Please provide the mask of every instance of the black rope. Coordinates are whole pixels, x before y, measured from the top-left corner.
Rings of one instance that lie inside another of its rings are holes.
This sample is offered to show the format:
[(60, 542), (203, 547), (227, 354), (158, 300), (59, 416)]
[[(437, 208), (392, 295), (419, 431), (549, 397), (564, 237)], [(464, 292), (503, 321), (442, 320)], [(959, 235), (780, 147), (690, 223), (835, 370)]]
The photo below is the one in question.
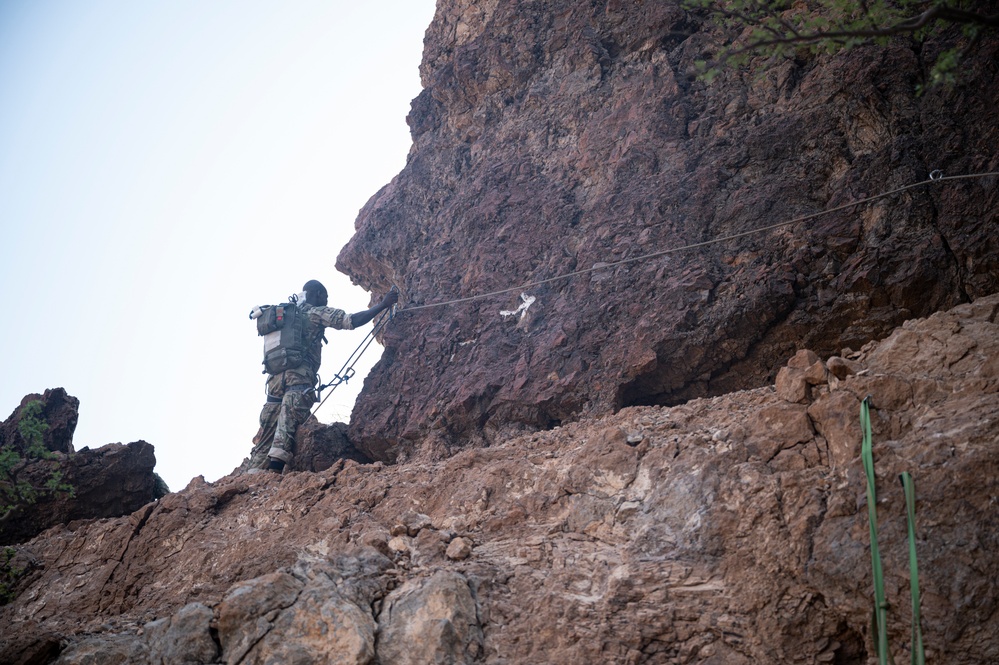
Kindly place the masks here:
[(316, 390), (317, 398), (321, 396), (324, 390), (331, 388), (330, 392), (319, 403), (312, 413), (313, 417), (337, 387), (343, 383), (347, 383), (355, 374), (354, 367), (364, 353), (375, 340), (377, 335), (394, 316), (395, 306), (380, 313), (372, 328), (358, 346), (348, 357), (340, 369), (329, 383), (323, 385), (320, 378), (320, 385)]
[(829, 209), (819, 211), (789, 220), (729, 235), (718, 237), (704, 241), (602, 264), (556, 276), (482, 294), (458, 298), (441, 302), (406, 306), (399, 313), (409, 313), (425, 309), (465, 303), (518, 291), (523, 292), (538, 286), (632, 263), (647, 260), (727, 241), (795, 224), (864, 204), (921, 186), (954, 180), (980, 178), (999, 175), (999, 171), (950, 176), (946, 176), (938, 169), (931, 172), (926, 180), (903, 186)]

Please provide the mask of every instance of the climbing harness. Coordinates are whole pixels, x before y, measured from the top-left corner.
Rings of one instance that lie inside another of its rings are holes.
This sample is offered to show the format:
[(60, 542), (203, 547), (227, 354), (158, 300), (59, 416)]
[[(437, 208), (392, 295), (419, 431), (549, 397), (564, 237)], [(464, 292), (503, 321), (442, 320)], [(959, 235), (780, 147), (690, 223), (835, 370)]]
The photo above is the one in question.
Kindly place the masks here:
[(401, 309), (399, 313), (407, 313), (425, 309), (465, 303), (515, 292), (522, 292), (535, 287), (570, 278), (631, 263), (647, 260), (723, 242), (796, 224), (864, 204), (921, 186), (955, 180), (999, 176), (999, 171), (951, 176), (945, 176), (941, 170), (937, 169), (931, 172), (926, 180), (901, 187), (826, 210), (820, 211), (778, 223), (713, 239), (607, 263), (557, 276), (487, 293), (450, 300), (443, 302), (409, 306)]

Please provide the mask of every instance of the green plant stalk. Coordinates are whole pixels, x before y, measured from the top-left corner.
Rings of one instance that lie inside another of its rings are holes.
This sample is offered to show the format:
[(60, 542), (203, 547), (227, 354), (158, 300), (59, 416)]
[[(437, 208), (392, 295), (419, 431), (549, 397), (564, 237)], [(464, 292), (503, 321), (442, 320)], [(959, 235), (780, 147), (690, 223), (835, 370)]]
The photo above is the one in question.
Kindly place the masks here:
[(900, 477), (906, 499), (909, 550), (910, 570), (910, 587), (912, 602), (911, 657), (911, 665), (925, 665), (925, 658), (921, 629), (920, 608), (920, 594), (919, 589), (915, 531), (915, 505), (914, 484), (910, 472), (903, 472)]
[(880, 665), (889, 665), (889, 654), (887, 632), (887, 603), (885, 597), (883, 574), (877, 534), (876, 497), (874, 464), (873, 460), (871, 426), (869, 408), (869, 396), (862, 401), (860, 417), (863, 434), (862, 449), (862, 460), (867, 480), (867, 499), (871, 540), (871, 551), (875, 597), (874, 622), (876, 628), (878, 657)]
[(13, 547), (4, 547), (0, 555), (3, 559), (0, 562), (0, 606), (4, 605), (12, 601), (15, 597), (13, 589), (20, 577), (24, 575), (25, 569), (15, 567), (11, 563), (17, 552)]

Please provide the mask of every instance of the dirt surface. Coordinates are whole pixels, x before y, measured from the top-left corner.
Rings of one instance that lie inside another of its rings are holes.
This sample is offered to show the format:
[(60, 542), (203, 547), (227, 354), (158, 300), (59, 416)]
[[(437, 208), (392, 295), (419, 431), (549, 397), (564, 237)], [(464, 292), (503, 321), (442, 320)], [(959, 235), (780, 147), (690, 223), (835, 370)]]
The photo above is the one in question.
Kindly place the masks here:
[(228, 477), (212, 484), (198, 481), (125, 517), (58, 525), (17, 549), (16, 563), (29, 569), (16, 585), (16, 600), (0, 609), (2, 663), (62, 652), (59, 663), (108, 662), (293, 662), (322, 662), (333, 639), (347, 662), (416, 663), (444, 652), (456, 663), (678, 663), (869, 662), (872, 579), (859, 424), (860, 399), (871, 396), (880, 537), (896, 663), (907, 659), (909, 589), (904, 499), (896, 476), (907, 469), (915, 479), (923, 625), (928, 661), (967, 664), (999, 661), (996, 585), (999, 547), (993, 518), (999, 487), (999, 295), (903, 325), (887, 339), (846, 357), (825, 358), (803, 351), (790, 359), (774, 385), (669, 407), (636, 407), (457, 454), (446, 460), (415, 460), (391, 466), (342, 461), (323, 472)]

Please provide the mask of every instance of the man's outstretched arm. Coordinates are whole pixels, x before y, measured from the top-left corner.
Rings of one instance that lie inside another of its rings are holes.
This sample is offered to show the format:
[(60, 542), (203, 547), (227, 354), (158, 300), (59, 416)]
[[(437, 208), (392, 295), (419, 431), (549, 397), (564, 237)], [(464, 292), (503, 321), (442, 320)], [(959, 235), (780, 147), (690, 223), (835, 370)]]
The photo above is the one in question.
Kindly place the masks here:
[(355, 329), (371, 321), (376, 315), (397, 303), (398, 299), (398, 291), (394, 289), (388, 292), (381, 302), (370, 309), (355, 313), (350, 315), (351, 324)]

